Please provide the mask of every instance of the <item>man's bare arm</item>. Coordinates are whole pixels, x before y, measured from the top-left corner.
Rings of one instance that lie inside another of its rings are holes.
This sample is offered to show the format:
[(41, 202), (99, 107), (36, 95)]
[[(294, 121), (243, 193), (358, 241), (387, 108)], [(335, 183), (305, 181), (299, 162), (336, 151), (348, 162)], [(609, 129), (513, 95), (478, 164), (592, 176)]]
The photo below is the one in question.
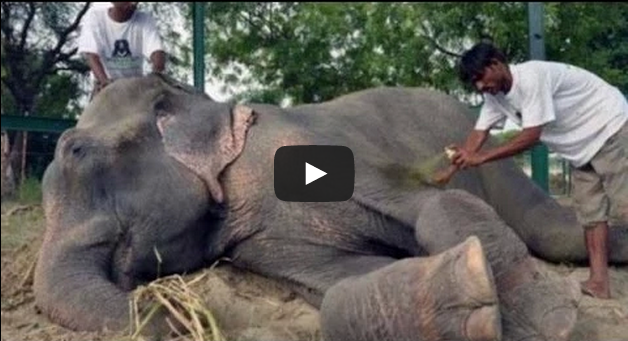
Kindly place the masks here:
[(488, 138), (489, 130), (473, 130), (468, 136), (464, 146), (462, 147), (466, 150), (470, 152), (475, 152), (479, 151)]
[(526, 128), (524, 129), (510, 141), (500, 146), (484, 152), (480, 153), (483, 159), (483, 163), (508, 157), (518, 154), (528, 149), (539, 142), (542, 130), (542, 126), (538, 126), (536, 127)]
[(86, 58), (89, 66), (95, 77), (98, 82), (104, 85), (109, 82), (108, 78), (105, 72), (99, 56), (95, 54), (91, 53), (85, 53)]
[(161, 50), (160, 50), (153, 52), (150, 57), (150, 58), (152, 65), (153, 72), (157, 72), (160, 73), (164, 71), (165, 67), (165, 52)]
[(479, 151), (473, 152), (466, 150), (460, 150), (453, 158), (454, 165), (463, 169), (478, 166), (487, 162), (505, 158), (515, 155), (531, 147), (539, 141), (542, 129), (542, 126), (526, 128), (510, 141), (498, 147), (482, 152)]

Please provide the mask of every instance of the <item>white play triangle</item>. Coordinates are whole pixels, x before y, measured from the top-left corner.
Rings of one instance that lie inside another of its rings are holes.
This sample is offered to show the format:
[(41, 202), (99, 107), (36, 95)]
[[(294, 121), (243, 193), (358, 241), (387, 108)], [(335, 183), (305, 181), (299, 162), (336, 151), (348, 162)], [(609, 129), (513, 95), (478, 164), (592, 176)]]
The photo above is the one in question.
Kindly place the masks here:
[(313, 166), (306, 162), (305, 164), (306, 166), (306, 171), (305, 169), (306, 177), (306, 181), (305, 183), (306, 185), (326, 175), (327, 173)]

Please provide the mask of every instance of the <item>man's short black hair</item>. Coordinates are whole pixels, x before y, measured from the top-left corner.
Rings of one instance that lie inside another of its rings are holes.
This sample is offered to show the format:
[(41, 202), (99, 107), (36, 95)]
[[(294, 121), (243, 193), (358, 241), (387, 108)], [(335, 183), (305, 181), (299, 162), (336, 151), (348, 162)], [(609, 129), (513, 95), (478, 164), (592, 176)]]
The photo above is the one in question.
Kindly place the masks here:
[(473, 82), (476, 77), (481, 76), (485, 67), (489, 66), (494, 59), (506, 64), (507, 60), (504, 53), (492, 44), (487, 42), (482, 42), (475, 45), (469, 50), (462, 55), (459, 65), (459, 79), (465, 84), (469, 84)]

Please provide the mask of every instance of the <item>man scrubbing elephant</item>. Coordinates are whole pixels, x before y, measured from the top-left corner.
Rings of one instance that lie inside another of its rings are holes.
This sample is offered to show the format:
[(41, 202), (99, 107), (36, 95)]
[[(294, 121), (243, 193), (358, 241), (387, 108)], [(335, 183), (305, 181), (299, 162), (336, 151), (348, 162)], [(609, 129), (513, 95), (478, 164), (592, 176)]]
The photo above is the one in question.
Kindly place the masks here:
[[(469, 135), (463, 147), (458, 147), (450, 168), (438, 175), (437, 181), (446, 182), (457, 169), (465, 169), (512, 156), (532, 147), (538, 142), (542, 142), (571, 164), (574, 190), (573, 197), (579, 222), (585, 227), (585, 240), (590, 262), (590, 278), (581, 284), (583, 292), (598, 298), (610, 298), (610, 290), (608, 270), (608, 220), (613, 208), (623, 221), (628, 221), (628, 103), (620, 91), (589, 71), (574, 66), (556, 62), (534, 61), (509, 65), (503, 53), (491, 44), (480, 43), (464, 54), (460, 63), (460, 77), (463, 82), (471, 84), (485, 95), (485, 102), (473, 130)], [(491, 128), (503, 126), (507, 118), (524, 129), (508, 143), (491, 149), (481, 150)]]

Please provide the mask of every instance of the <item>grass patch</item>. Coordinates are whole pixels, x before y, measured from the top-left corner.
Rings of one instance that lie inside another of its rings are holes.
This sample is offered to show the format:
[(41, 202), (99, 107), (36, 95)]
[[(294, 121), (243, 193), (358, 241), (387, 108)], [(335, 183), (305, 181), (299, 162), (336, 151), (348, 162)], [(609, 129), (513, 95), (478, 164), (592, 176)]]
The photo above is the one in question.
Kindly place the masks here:
[(37, 204), (41, 203), (42, 197), (41, 182), (36, 178), (30, 177), (25, 179), (23, 183), (18, 187), (17, 194), (17, 198), (19, 203), (26, 204)]

